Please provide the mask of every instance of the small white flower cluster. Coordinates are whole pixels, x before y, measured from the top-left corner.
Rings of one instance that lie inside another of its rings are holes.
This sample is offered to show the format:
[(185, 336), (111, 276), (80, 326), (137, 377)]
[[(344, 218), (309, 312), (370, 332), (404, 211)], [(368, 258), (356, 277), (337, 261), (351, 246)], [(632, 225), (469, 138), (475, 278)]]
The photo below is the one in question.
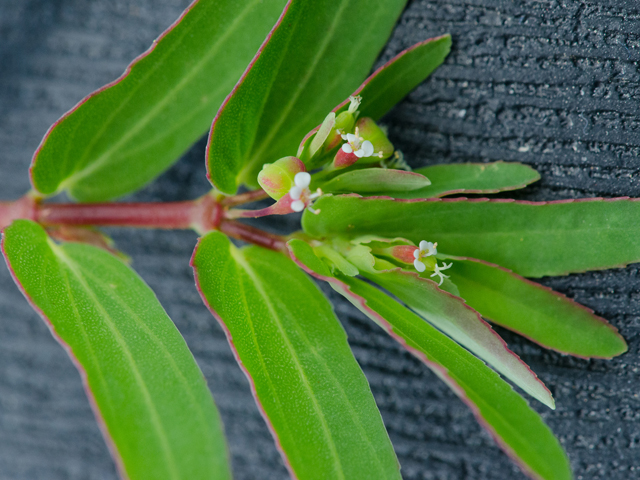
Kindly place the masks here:
[[(424, 258), (438, 254), (437, 253), (437, 243), (428, 242), (423, 240), (419, 243), (419, 247), (414, 252), (414, 257), (415, 259), (413, 264), (416, 270), (421, 273), (425, 271), (426, 267), (422, 260)], [(430, 277), (438, 276), (440, 279), (438, 286), (442, 285), (444, 278), (449, 278), (449, 276), (442, 273), (441, 272), (451, 267), (454, 263), (447, 264), (443, 262), (443, 266), (441, 267), (435, 264), (435, 271)]]
[(374, 149), (373, 145), (369, 140), (365, 140), (359, 136), (358, 128), (356, 127), (354, 135), (350, 133), (341, 135), (343, 139), (348, 142), (342, 145), (342, 150), (346, 153), (354, 153), (358, 158), (369, 157), (374, 154)]
[(316, 193), (311, 194), (309, 187), (311, 179), (311, 175), (307, 172), (299, 172), (294, 177), (294, 184), (289, 191), (289, 195), (292, 199), (291, 208), (294, 212), (300, 212), (307, 207), (313, 213), (319, 213), (319, 210), (314, 210), (306, 204), (323, 194), (319, 188)]

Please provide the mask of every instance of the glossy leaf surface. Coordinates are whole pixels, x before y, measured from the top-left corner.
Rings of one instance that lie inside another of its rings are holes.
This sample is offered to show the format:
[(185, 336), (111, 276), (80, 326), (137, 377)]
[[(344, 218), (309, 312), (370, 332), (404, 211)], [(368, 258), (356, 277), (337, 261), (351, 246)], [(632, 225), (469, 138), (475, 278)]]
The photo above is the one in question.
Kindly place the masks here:
[(415, 273), (403, 272), (398, 269), (374, 274), (362, 273), (365, 277), (386, 289), (413, 310), (432, 324), (494, 367), (500, 373), (512, 381), (530, 395), (551, 408), (556, 408), (553, 398), (545, 386), (522, 360), (509, 349), (504, 341), (488, 324), (481, 319), (478, 313), (464, 303), (461, 299), (438, 288), (435, 282), (421, 278)]
[(431, 369), (470, 407), (483, 427), (487, 429), (502, 449), (534, 478), (554, 479), (571, 479), (571, 471), (565, 454), (552, 433), (540, 418), (514, 390), (480, 360), (412, 312), (376, 288), (358, 279), (341, 275), (333, 276), (308, 245), (300, 240), (293, 240), (287, 243), (295, 261), (309, 273), (327, 282), (362, 312), (374, 321), (410, 352), (422, 361)]
[(186, 344), (149, 287), (127, 266), (110, 254), (98, 248), (78, 243), (54, 244), (38, 224), (19, 219), (3, 232), (3, 252), (13, 275), (26, 297), (47, 323), (56, 339), (64, 346), (82, 375), (86, 390), (104, 434), (123, 476), (130, 479), (231, 479), (221, 422), (204, 378)]
[(588, 358), (611, 358), (627, 351), (627, 345), (615, 328), (604, 319), (595, 315), (591, 310), (548, 288), (525, 279), (505, 269), (476, 260), (453, 257), (453, 266), (447, 272), (467, 303), (485, 317), (493, 322), (516, 332), (546, 347), (567, 354)]
[(348, 346), (345, 333), (328, 303), (315, 284), (284, 255), (257, 247), (238, 249), (221, 233), (213, 232), (201, 239), (192, 261), (203, 298), (223, 327), (239, 361), (250, 381), (257, 400), (291, 471), (299, 479), (400, 479), (397, 461), (368, 385)]
[[(294, 155), (299, 143), (306, 133), (321, 122), (330, 110), (356, 88), (369, 71), (407, 0), (290, 0), (287, 9), (241, 80), (222, 106), (212, 125), (207, 152), (208, 175), (214, 186), (226, 193), (233, 194), (241, 182), (255, 187), (257, 175), (264, 163), (270, 163), (285, 155)], [(358, 19), (366, 19), (366, 28), (357, 27)]]
[(35, 155), (31, 172), (33, 186), (42, 194), (52, 194), (66, 189), (72, 197), (82, 201), (105, 201), (136, 190), (154, 178), (170, 165), (207, 130), (215, 113), (240, 76), (284, 8), (285, 0), (236, 0), (232, 1), (200, 0), (191, 5), (179, 20), (158, 39), (147, 52), (134, 61), (119, 79), (85, 98), (50, 129)]
[(516, 162), (503, 162), (502, 161), (484, 164), (478, 163), (446, 164), (437, 165), (420, 168), (413, 171), (427, 177), (432, 181), (430, 186), (408, 192), (395, 192), (389, 195), (395, 198), (432, 198), (455, 194), (486, 194), (495, 193), (522, 188), (540, 179), (540, 174), (530, 167)]
[(402, 192), (413, 191), (428, 186), (430, 182), (428, 178), (417, 173), (393, 169), (371, 168), (366, 169), (355, 170), (339, 175), (322, 185), (322, 191), (327, 193), (332, 192), (352, 192), (362, 194), (381, 192)]
[(341, 235), (352, 237), (369, 234), (388, 237), (404, 237), (416, 243), (424, 239), (439, 242), (438, 250), (450, 254), (482, 259), (510, 269), (520, 275), (534, 277), (617, 267), (640, 261), (640, 202), (634, 199), (592, 199), (551, 202), (519, 202), (508, 200), (470, 200), (462, 199), (421, 201), (363, 198), (356, 196), (326, 196), (319, 199), (313, 206), (322, 210), (322, 215), (304, 214), (302, 223), (305, 231), (314, 236)]

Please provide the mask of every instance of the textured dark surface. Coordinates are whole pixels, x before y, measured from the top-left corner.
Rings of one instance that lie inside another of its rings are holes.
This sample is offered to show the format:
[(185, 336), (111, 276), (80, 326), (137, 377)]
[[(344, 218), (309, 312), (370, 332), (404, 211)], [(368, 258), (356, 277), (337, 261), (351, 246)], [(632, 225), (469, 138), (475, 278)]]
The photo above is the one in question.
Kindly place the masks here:
[[(445, 162), (515, 160), (531, 164), (543, 175), (540, 183), (519, 194), (520, 198), (543, 200), (589, 196), (640, 196), (640, 125), (639, 112), (640, 7), (636, 0), (546, 1), (513, 2), (509, 0), (415, 0), (410, 4), (383, 55), (384, 60), (416, 41), (446, 32), (453, 33), (454, 50), (444, 66), (386, 118), (392, 139), (413, 165)], [(115, 78), (188, 4), (187, 0), (88, 1), (84, 0), (0, 0), (0, 199), (16, 198), (29, 188), (27, 169), (30, 157), (49, 124), (90, 91)], [(0, 480), (116, 479), (116, 474), (73, 365), (13, 285), (6, 269), (0, 269)], [(638, 267), (542, 280), (609, 318), (629, 342), (630, 352), (612, 362), (576, 360), (550, 353), (505, 332), (509, 344), (541, 376), (556, 396), (558, 408), (554, 413), (536, 405), (569, 453), (577, 479), (630, 479), (640, 477), (640, 424), (639, 373), (640, 283)], [(472, 415), (437, 378), (344, 302), (337, 300), (336, 311), (343, 320), (355, 352), (370, 381), (407, 479), (492, 479), (523, 478), (475, 422)], [(135, 267), (153, 288), (190, 345), (211, 386), (226, 426), (237, 479), (285, 479), (286, 473), (219, 327), (200, 303), (188, 262), (196, 237), (190, 232), (113, 231), (119, 246), (133, 257)], [(149, 200), (192, 199), (208, 190), (203, 167), (204, 141), (200, 142), (172, 169), (135, 198)], [(354, 25), (366, 25), (366, 19), (354, 19)]]

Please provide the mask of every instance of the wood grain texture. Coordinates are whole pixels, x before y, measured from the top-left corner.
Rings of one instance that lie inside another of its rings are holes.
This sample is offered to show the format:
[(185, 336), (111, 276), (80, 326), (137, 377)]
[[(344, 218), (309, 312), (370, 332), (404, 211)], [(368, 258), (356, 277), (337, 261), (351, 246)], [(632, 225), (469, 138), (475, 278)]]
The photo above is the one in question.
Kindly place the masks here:
[[(453, 36), (453, 51), (443, 67), (386, 117), (391, 139), (414, 166), (447, 162), (513, 160), (535, 166), (543, 180), (518, 194), (501, 194), (534, 201), (589, 196), (640, 195), (640, 145), (638, 61), (640, 57), (640, 8), (625, 0), (545, 2), (494, 0), (414, 0), (406, 10), (379, 64), (415, 42), (449, 31)], [(27, 169), (31, 155), (48, 126), (85, 94), (116, 77), (180, 12), (189, 2), (138, 0), (113, 2), (0, 0), (0, 200), (16, 197), (29, 187)], [(559, 408), (542, 414), (568, 451), (577, 478), (588, 480), (625, 480), (637, 476), (640, 435), (640, 399), (636, 396), (640, 365), (640, 270), (635, 265), (621, 270), (542, 280), (611, 321), (629, 342), (630, 352), (615, 361), (583, 361), (560, 356), (506, 332), (507, 341), (552, 389)], [(64, 354), (12, 284), (6, 269), (0, 269), (0, 473), (9, 480), (115, 479), (115, 471), (83, 393), (79, 377)], [(490, 480), (523, 478), (475, 422), (472, 415), (435, 376), (336, 295), (332, 294), (356, 355), (368, 377), (401, 462), (405, 479)], [(196, 238), (188, 232), (119, 232), (115, 235), (120, 247), (133, 257), (135, 267), (152, 287), (190, 345), (213, 391), (227, 429), (236, 479), (285, 479), (287, 474), (222, 333), (199, 300), (188, 263)], [(134, 198), (138, 200), (177, 200), (205, 193), (204, 142), (200, 142), (168, 174)], [(277, 227), (294, 228), (286, 219), (277, 219)]]

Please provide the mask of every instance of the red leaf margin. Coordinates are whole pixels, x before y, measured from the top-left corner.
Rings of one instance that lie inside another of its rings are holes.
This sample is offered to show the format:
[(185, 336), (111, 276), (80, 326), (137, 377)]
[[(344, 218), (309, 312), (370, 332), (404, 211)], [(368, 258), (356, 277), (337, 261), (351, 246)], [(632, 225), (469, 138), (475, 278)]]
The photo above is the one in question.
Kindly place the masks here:
[(29, 169), (30, 182), (34, 190), (38, 191), (34, 183), (33, 170), (37, 162), (38, 155), (45, 145), (49, 137), (55, 128), (93, 98), (105, 91), (118, 84), (127, 78), (137, 64), (151, 54), (155, 49), (160, 41), (170, 34), (174, 28), (178, 26), (184, 18), (201, 0), (193, 0), (192, 2), (173, 23), (156, 38), (148, 49), (139, 55), (128, 65), (123, 73), (116, 79), (108, 83), (86, 96), (73, 107), (52, 124), (47, 130), (44, 136), (33, 155)]
[(265, 410), (257, 394), (255, 383), (251, 374), (244, 365), (235, 346), (232, 335), (224, 321), (208, 301), (202, 290), (197, 267), (195, 264), (195, 259), (198, 248), (202, 240), (202, 236), (197, 242), (191, 257), (189, 264), (193, 269), (196, 288), (204, 304), (223, 330), (223, 331), (238, 365), (248, 380), (251, 392), (259, 411), (265, 422), (274, 440), (276, 447), (282, 458), (286, 468), (293, 480), (298, 479), (281, 443), (276, 431)]
[[(617, 328), (604, 318), (599, 316), (591, 309), (577, 302), (563, 294), (545, 286), (517, 274), (511, 270), (496, 264), (483, 260), (470, 257), (454, 256), (446, 256), (451, 259), (474, 262), (498, 269), (523, 282), (533, 287), (547, 292), (558, 298), (560, 301), (571, 304), (572, 306), (584, 311), (591, 317), (603, 324), (622, 340), (626, 343), (624, 339)], [(517, 330), (486, 317), (492, 322), (508, 330), (512, 331), (534, 343), (547, 349), (555, 351), (563, 355), (568, 355), (585, 360), (594, 359), (602, 359), (609, 360), (615, 357), (594, 356), (586, 357), (570, 352), (566, 352), (544, 344), (529, 336)]]
[(9, 260), (5, 247), (5, 242), (6, 236), (3, 229), (1, 233), (0, 248), (11, 276), (18, 288), (34, 311), (41, 317), (53, 337), (61, 346), (67, 354), (75, 367), (79, 372), (84, 390), (100, 431), (111, 455), (114, 460), (119, 476), (124, 480), (129, 479), (124, 463), (115, 443), (111, 437), (106, 423), (102, 415), (96, 399), (89, 385), (87, 373), (83, 366), (73, 352), (72, 348), (62, 339), (56, 331), (55, 327), (40, 307), (38, 307), (26, 291), (24, 287), (18, 278)]
[(288, 247), (290, 258), (305, 272), (315, 278), (327, 282), (339, 293), (348, 299), (353, 299), (367, 315), (404, 348), (430, 368), (462, 401), (471, 410), (479, 424), (487, 431), (496, 443), (515, 464), (528, 476), (534, 480), (545, 480), (522, 461), (515, 452), (497, 433), (494, 429), (482, 416), (478, 407), (469, 398), (464, 391), (449, 374), (445, 367), (428, 359), (424, 353), (417, 349), (408, 345), (404, 339), (393, 331), (391, 324), (375, 311), (368, 306), (366, 299), (353, 293), (348, 285), (334, 277), (328, 277), (311, 270), (294, 255), (292, 249)]

